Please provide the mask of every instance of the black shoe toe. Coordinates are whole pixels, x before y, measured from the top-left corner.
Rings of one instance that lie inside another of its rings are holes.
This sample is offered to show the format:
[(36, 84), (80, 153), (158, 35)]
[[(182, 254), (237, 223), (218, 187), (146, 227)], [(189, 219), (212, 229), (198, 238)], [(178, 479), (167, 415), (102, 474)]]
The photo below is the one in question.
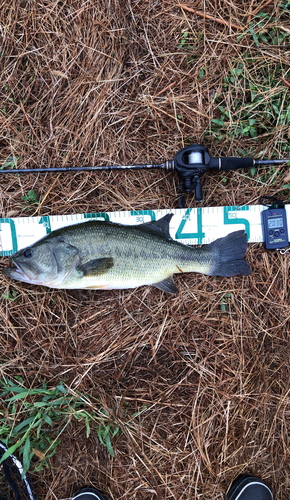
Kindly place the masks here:
[(271, 491), (264, 481), (254, 476), (240, 475), (235, 479), (226, 495), (226, 500), (273, 500), (273, 496)]
[(97, 489), (88, 487), (84, 487), (78, 491), (73, 495), (72, 500), (106, 500), (106, 499)]

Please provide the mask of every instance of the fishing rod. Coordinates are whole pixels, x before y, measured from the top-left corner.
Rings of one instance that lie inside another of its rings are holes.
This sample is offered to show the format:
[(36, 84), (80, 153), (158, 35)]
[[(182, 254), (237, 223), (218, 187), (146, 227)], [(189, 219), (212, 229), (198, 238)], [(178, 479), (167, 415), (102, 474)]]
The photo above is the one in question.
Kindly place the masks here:
[(236, 170), (242, 168), (250, 168), (257, 165), (281, 165), (289, 161), (289, 159), (283, 159), (269, 160), (248, 158), (230, 157), (211, 157), (207, 147), (195, 143), (178, 151), (173, 160), (166, 160), (165, 162), (157, 164), (128, 165), (96, 166), (72, 167), (42, 168), (24, 169), (4, 169), (0, 170), (0, 174), (21, 173), (40, 173), (93, 171), (133, 169), (131, 170), (150, 169), (157, 168), (169, 171), (176, 171), (178, 175), (180, 183), (179, 190), (181, 194), (179, 198), (179, 207), (183, 208), (183, 200), (182, 193), (189, 193), (194, 192), (196, 201), (200, 203), (203, 199), (202, 188), (200, 177), (208, 170), (218, 170), (223, 171)]

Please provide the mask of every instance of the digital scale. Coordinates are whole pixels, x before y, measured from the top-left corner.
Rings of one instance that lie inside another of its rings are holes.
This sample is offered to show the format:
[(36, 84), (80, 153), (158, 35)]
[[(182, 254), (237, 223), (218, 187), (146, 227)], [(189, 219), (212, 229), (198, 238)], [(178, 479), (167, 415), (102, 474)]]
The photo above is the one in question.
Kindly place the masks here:
[[(272, 197), (265, 196), (260, 198), (260, 200), (264, 206), (268, 206), (267, 210), (262, 211), (262, 222), (264, 242), (266, 249), (279, 249), (287, 247), (289, 243), (287, 224), (287, 218), (286, 211), (284, 203), (277, 199)], [(268, 200), (272, 202), (271, 205), (268, 205), (262, 201), (264, 200)]]

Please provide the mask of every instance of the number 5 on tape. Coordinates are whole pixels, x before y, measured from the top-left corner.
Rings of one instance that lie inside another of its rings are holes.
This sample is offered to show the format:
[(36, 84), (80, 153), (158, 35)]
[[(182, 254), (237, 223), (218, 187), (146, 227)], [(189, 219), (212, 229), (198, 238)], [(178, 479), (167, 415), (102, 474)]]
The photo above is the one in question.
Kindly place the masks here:
[(242, 211), (249, 211), (249, 206), (237, 207), (239, 206), (232, 206), (230, 207), (224, 207), (224, 224), (227, 225), (234, 225), (241, 224), (245, 226), (245, 233), (246, 231), (248, 242), (250, 238), (250, 222), (245, 218), (241, 218), (237, 216)]

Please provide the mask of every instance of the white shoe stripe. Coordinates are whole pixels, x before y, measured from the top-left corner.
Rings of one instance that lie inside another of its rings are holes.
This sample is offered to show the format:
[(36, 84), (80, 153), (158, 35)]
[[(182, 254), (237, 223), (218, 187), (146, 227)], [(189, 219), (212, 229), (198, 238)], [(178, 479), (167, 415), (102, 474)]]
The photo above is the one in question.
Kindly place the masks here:
[[(14, 463), (14, 464), (18, 469), (20, 473), (21, 476), (23, 472), (23, 470), (22, 463), (12, 454), (11, 453), (10, 457)], [(30, 484), (29, 483), (26, 477), (26, 475), (24, 475), (23, 478), (24, 483), (25, 483), (30, 500), (34, 500), (34, 496), (31, 490)], [(3, 445), (0, 442), (0, 447), (7, 451), (7, 448)]]
[(238, 500), (243, 492), (245, 491), (247, 487), (254, 485), (258, 485), (263, 486), (270, 492), (272, 500), (273, 498), (273, 496), (271, 491), (268, 487), (268, 486), (263, 483), (256, 481), (257, 482), (252, 482), (244, 486), (243, 488), (238, 495), (235, 500)]
[(73, 497), (73, 500), (77, 499), (78, 498), (82, 495), (91, 495), (93, 500), (93, 498), (99, 500), (100, 500), (100, 496), (92, 492), (83, 492)]

